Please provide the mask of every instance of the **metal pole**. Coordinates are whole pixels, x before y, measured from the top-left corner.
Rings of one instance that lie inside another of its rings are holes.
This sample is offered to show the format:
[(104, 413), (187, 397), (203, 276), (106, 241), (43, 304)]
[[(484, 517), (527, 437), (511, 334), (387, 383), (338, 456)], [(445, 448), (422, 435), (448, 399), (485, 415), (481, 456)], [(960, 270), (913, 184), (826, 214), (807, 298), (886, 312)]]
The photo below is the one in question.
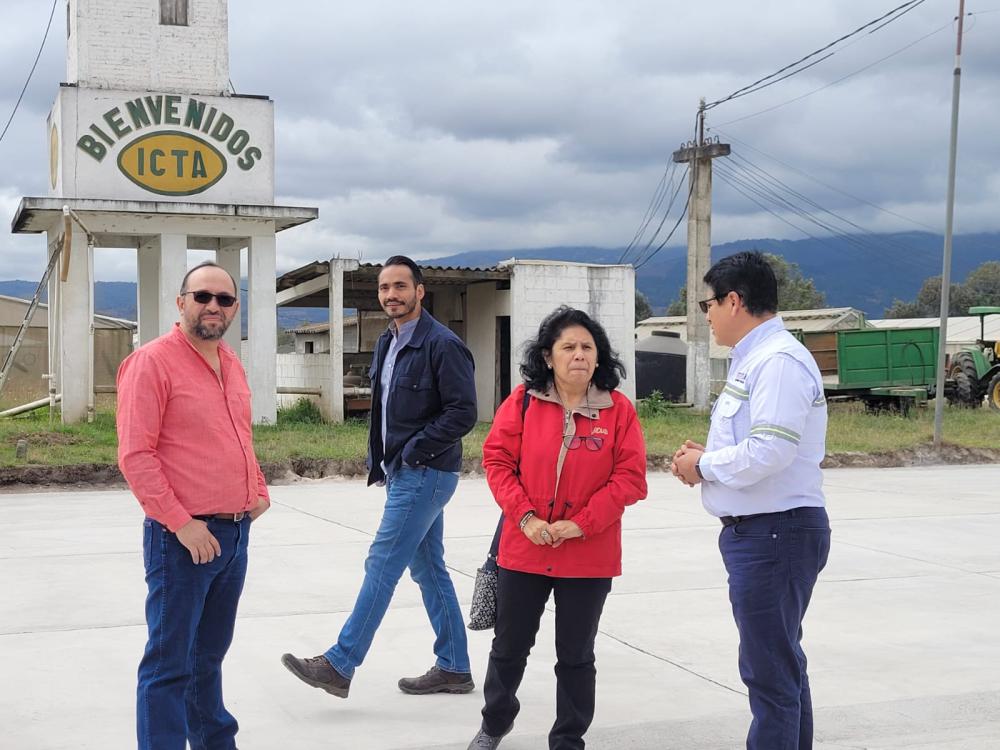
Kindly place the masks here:
[(947, 339), (947, 327), (950, 304), (950, 286), (955, 187), (958, 128), (959, 101), (961, 77), (961, 53), (965, 0), (959, 0), (956, 54), (953, 82), (950, 143), (943, 263), (941, 282), (941, 297), (939, 342), (935, 399), (935, 411), (933, 444), (936, 448), (941, 444), (944, 401), (945, 366)]

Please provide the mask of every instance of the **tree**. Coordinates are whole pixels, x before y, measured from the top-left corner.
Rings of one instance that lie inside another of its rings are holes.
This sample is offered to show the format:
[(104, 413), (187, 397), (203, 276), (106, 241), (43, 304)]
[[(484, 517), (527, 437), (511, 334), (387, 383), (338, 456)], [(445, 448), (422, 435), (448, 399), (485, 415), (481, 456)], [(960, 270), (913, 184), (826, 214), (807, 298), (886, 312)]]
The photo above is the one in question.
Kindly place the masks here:
[[(787, 261), (783, 257), (765, 252), (765, 257), (774, 270), (778, 285), (778, 310), (797, 310), (822, 308), (826, 305), (825, 294), (816, 289), (813, 279), (803, 277), (798, 265)], [(671, 303), (667, 311), (667, 315), (686, 315), (687, 293), (686, 285), (681, 287), (678, 299)]]
[(640, 291), (636, 288), (635, 293), (635, 321), (638, 322), (647, 318), (652, 317), (653, 313), (652, 307), (647, 297)]
[[(949, 300), (949, 316), (959, 316), (966, 315), (969, 307), (980, 305), (1000, 305), (1000, 261), (987, 261), (969, 273), (964, 283), (954, 283), (950, 285)], [(912, 318), (935, 317), (940, 316), (941, 292), (941, 276), (934, 276), (926, 279), (913, 302), (894, 300), (893, 305), (885, 311), (886, 318)]]

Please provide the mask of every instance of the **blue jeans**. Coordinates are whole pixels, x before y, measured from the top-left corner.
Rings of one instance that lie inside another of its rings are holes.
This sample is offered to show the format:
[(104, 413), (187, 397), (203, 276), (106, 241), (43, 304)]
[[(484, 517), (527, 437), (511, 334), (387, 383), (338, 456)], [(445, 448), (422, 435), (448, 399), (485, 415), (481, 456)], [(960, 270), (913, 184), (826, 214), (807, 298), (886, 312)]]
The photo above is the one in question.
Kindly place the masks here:
[(748, 690), (753, 718), (746, 742), (747, 750), (811, 750), (813, 741), (813, 718), (806, 658), (801, 646), (802, 623), (818, 575), (827, 562), (831, 535), (828, 516), (824, 508), (805, 507), (751, 518), (723, 529), (719, 539), (720, 550), (729, 578), (730, 600), (740, 637), (739, 666), (741, 677)]
[(352, 612), (340, 632), (337, 643), (324, 654), (327, 659), (343, 677), (352, 678), (356, 667), (363, 662), (404, 570), (409, 567), (411, 576), (420, 588), (424, 605), (436, 636), (434, 651), (438, 668), (451, 672), (470, 672), (470, 666), (464, 622), (453, 584), (444, 563), (443, 533), (444, 525), (443, 510), (455, 491), (458, 480), (457, 474), (426, 467), (412, 468), (405, 465), (386, 482), (387, 498), (381, 522), (365, 563), (365, 577)]
[(209, 563), (195, 565), (188, 550), (162, 524), (147, 518), (143, 530), (143, 549), (148, 593), (145, 605), (148, 639), (138, 671), (137, 706), (137, 734), (139, 750), (184, 750), (188, 741), (192, 750), (234, 750), (238, 724), (222, 703), (221, 663), (232, 641), (238, 603), (247, 570), (247, 547), (250, 524), (249, 517), (237, 522), (212, 519), (207, 525), (221, 546), (222, 554)]

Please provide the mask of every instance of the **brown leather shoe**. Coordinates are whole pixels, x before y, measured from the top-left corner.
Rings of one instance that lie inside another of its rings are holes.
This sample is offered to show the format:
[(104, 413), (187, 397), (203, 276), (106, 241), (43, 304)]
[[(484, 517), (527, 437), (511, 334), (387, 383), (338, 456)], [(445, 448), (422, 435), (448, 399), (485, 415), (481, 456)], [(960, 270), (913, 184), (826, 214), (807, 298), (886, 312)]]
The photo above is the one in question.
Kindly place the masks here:
[(300, 659), (289, 653), (285, 653), (281, 658), (282, 664), (300, 680), (313, 687), (320, 688), (337, 697), (346, 698), (349, 692), (351, 680), (340, 674), (323, 655), (310, 658)]
[(460, 673), (446, 671), (434, 666), (423, 675), (415, 678), (401, 678), (398, 683), (399, 689), (406, 693), (418, 695), (436, 693), (442, 693), (462, 694), (471, 692), (475, 686), (470, 672)]

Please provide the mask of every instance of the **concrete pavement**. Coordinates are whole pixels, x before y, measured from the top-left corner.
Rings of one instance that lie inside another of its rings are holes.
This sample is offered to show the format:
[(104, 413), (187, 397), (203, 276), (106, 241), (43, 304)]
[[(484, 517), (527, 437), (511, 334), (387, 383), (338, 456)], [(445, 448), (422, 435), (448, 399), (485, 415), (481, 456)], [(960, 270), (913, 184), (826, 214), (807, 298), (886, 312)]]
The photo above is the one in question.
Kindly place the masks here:
[[(816, 748), (975, 750), (1000, 747), (1000, 467), (994, 465), (898, 469), (844, 469), (825, 472), (835, 542), (804, 627), (818, 724)], [(283, 651), (312, 656), (328, 648), (352, 605), (362, 574), (362, 562), (379, 519), (383, 493), (353, 480), (323, 480), (273, 488), (274, 506), (252, 529), (250, 569), (234, 643), (224, 669), (227, 704), (241, 722), (241, 750), (336, 748), (463, 750), (478, 727), (482, 690), (463, 696), (407, 696), (394, 686), (400, 676), (421, 674), (433, 662), (431, 630), (415, 584), (405, 578), (346, 702), (297, 682), (278, 662)], [(134, 747), (134, 674), (144, 641), (140, 511), (127, 491), (0, 494), (0, 728), (0, 747), (33, 750)], [(625, 512), (624, 571), (607, 603), (598, 642), (598, 708), (588, 748), (690, 750), (740, 748), (750, 716), (736, 667), (736, 638), (716, 544), (718, 524), (703, 513), (695, 493), (664, 474), (652, 474), (649, 498)], [(447, 554), (463, 606), (469, 602), (475, 570), (484, 557), (498, 512), (481, 477), (463, 479), (446, 515)], [(554, 714), (553, 635), (551, 613), (544, 622), (520, 692), (522, 712), (504, 750), (541, 749)], [(474, 675), (482, 681), (491, 635), (470, 632)]]

